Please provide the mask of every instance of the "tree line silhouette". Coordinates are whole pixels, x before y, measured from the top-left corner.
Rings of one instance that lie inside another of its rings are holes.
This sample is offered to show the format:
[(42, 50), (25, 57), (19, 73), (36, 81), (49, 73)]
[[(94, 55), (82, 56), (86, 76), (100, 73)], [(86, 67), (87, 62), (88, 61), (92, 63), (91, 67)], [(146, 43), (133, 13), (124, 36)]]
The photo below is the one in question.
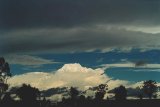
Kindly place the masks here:
[[(70, 87), (69, 92), (69, 96), (71, 97), (67, 98), (63, 97), (62, 100), (62, 101), (54, 103), (54, 104), (49, 100), (46, 99), (45, 96), (42, 96), (41, 91), (37, 88), (33, 87), (28, 84), (24, 84), (20, 87), (14, 87), (11, 89), (9, 91), (7, 87), (4, 91), (4, 85), (1, 85), (2, 84), (4, 84), (8, 86), (7, 82), (5, 82), (5, 79), (9, 76), (11, 76), (11, 74), (9, 70), (9, 64), (5, 67), (8, 67), (8, 70), (5, 70), (5, 72), (3, 67), (2, 67), (5, 62), (4, 58), (0, 58), (0, 72), (1, 76), (0, 77), (3, 76), (2, 73), (7, 72), (6, 74), (8, 73), (8, 75), (5, 75), (7, 77), (2, 77), (1, 83), (0, 85), (0, 107), (8, 107), (12, 106), (19, 107), (27, 107), (31, 106), (36, 107), (79, 107), (86, 106), (99, 107), (99, 106), (103, 107), (107, 106), (111, 107), (116, 107), (121, 105), (125, 106), (131, 104), (137, 106), (138, 106), (139, 103), (136, 102), (144, 102), (139, 104), (142, 106), (144, 104), (146, 104), (148, 107), (150, 103), (151, 104), (155, 106), (160, 103), (160, 101), (158, 100), (150, 100), (153, 98), (157, 98), (157, 92), (159, 91), (159, 87), (157, 85), (156, 81), (152, 80), (150, 80), (144, 81), (142, 86), (137, 87), (138, 93), (137, 91), (137, 96), (139, 99), (140, 100), (131, 101), (127, 100), (127, 89), (126, 87), (122, 85), (112, 90), (112, 93), (114, 93), (114, 95), (113, 99), (110, 99), (108, 96), (107, 99), (104, 99), (105, 95), (106, 94), (108, 89), (108, 85), (106, 84), (101, 84), (96, 87), (92, 87), (96, 90), (95, 94), (94, 98), (93, 98), (89, 96), (85, 96), (86, 91), (79, 91), (78, 88), (74, 87)], [(143, 96), (144, 97), (148, 96), (148, 100), (143, 100)], [(15, 96), (15, 98), (12, 97), (12, 94), (16, 95)]]

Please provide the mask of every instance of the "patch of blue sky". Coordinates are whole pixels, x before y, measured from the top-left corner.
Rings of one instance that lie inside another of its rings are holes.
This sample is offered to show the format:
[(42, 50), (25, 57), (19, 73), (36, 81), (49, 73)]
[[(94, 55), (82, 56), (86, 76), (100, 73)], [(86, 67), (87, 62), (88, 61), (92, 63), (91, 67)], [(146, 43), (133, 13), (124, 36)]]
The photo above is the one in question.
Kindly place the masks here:
[[(154, 72), (153, 69), (150, 69), (150, 73), (148, 68), (147, 70), (149, 71), (146, 71), (146, 69), (138, 68), (134, 69), (136, 68), (110, 68), (106, 70), (106, 74), (114, 79), (118, 79), (130, 81), (136, 82), (140, 81), (149, 80), (157, 80), (155, 81), (160, 82), (160, 74), (159, 69), (154, 69)], [(135, 71), (137, 70), (140, 70), (140, 72)]]
[[(153, 50), (144, 52), (140, 52), (140, 51), (135, 49), (130, 52), (127, 53), (114, 51), (105, 53), (101, 53), (97, 51), (93, 52), (72, 53), (68, 53), (58, 54), (60, 53), (54, 54), (39, 54), (33, 55), (46, 59), (53, 60), (56, 62), (60, 62), (58, 63), (57, 63), (42, 65), (36, 67), (34, 66), (30, 66), (14, 65), (10, 65), (11, 67), (11, 71), (13, 75), (26, 73), (29, 72), (36, 72), (34, 71), (43, 72), (51, 72), (61, 68), (64, 64), (73, 63), (80, 63), (83, 67), (97, 68), (101, 66), (99, 65), (106, 64), (123, 63), (123, 61), (135, 61), (144, 60), (149, 61), (146, 63), (160, 63), (160, 56), (159, 58), (160, 51), (158, 50)], [(149, 79), (153, 79), (159, 81), (160, 81), (159, 76), (160, 78), (160, 72), (156, 72), (159, 70), (157, 69), (148, 69), (148, 67), (145, 73), (145, 71), (141, 69), (129, 68), (109, 68), (111, 69), (107, 69), (107, 74), (110, 76), (115, 78), (116, 79), (120, 79), (134, 81), (139, 81)], [(149, 70), (153, 72), (148, 72)]]

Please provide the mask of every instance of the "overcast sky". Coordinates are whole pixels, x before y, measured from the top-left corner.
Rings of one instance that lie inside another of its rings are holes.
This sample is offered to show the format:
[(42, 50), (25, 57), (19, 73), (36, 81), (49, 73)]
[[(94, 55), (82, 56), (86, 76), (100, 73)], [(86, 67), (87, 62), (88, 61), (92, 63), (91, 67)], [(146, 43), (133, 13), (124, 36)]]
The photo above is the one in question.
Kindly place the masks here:
[(115, 48), (136, 48), (155, 49), (159, 49), (160, 42), (160, 4), (160, 0), (44, 0), (1, 0), (0, 3), (0, 54), (23, 53), (43, 53), (72, 52), (83, 52), (90, 51), (99, 50), (103, 51), (108, 50)]

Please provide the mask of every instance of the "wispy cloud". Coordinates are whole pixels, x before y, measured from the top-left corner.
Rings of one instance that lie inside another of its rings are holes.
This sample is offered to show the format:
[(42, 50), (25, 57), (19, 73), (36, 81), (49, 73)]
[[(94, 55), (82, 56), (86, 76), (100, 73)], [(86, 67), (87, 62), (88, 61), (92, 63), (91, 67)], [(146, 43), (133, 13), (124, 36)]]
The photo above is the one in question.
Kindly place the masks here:
[(59, 62), (55, 62), (54, 60), (45, 59), (40, 57), (28, 55), (8, 55), (7, 54), (6, 59), (10, 64), (16, 64), (26, 66), (31, 66), (38, 67), (42, 65), (49, 64), (54, 64)]
[(104, 69), (112, 68), (144, 68), (148, 69), (146, 68), (151, 69), (151, 68), (154, 69), (159, 69), (160, 68), (160, 64), (147, 64), (143, 66), (140, 66), (136, 67), (135, 64), (136, 63), (117, 63), (113, 64), (104, 64), (100, 66)]

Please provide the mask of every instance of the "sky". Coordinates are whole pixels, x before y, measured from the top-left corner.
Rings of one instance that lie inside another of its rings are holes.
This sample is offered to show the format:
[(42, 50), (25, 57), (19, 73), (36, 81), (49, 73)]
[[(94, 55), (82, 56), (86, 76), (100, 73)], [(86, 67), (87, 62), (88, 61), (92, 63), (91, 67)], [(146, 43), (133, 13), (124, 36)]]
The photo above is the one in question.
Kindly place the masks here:
[[(90, 82), (84, 83), (85, 78), (94, 77), (90, 80), (94, 80), (98, 78), (99, 82), (97, 84), (110, 79), (116, 84), (120, 82), (124, 84), (132, 82), (138, 82), (151, 79), (160, 82), (160, 56), (159, 58), (160, 50), (160, 0), (44, 0), (0, 0), (0, 56), (4, 56), (6, 60), (10, 65), (12, 74), (15, 81), (21, 80), (20, 77), (25, 75), (26, 81), (31, 78), (38, 75), (38, 77), (42, 75), (47, 78), (46, 75), (54, 75), (51, 80), (55, 83), (55, 81), (64, 86), (68, 84), (73, 85), (72, 82), (77, 78), (68, 81), (68, 83), (63, 83), (66, 81), (60, 81), (64, 75), (63, 74), (59, 77), (59, 72), (64, 68), (66, 78), (75, 76), (83, 79), (79, 85), (83, 84), (92, 85), (96, 85)], [(104, 73), (105, 77), (101, 76), (99, 77), (93, 72), (99, 72), (100, 68), (100, 73)], [(81, 74), (78, 69), (89, 72), (85, 77), (83, 73)], [(135, 63), (142, 62), (145, 64), (135, 67)], [(38, 85), (35, 83), (39, 88), (46, 87), (42, 85)], [(52, 84), (48, 86), (57, 86), (57, 84)], [(36, 72), (41, 72), (41, 74), (36, 74)], [(31, 83), (36, 80), (33, 80), (28, 83)], [(55, 78), (57, 74), (59, 78)], [(45, 79), (44, 85), (47, 81)], [(70, 71), (75, 71), (74, 73)]]

